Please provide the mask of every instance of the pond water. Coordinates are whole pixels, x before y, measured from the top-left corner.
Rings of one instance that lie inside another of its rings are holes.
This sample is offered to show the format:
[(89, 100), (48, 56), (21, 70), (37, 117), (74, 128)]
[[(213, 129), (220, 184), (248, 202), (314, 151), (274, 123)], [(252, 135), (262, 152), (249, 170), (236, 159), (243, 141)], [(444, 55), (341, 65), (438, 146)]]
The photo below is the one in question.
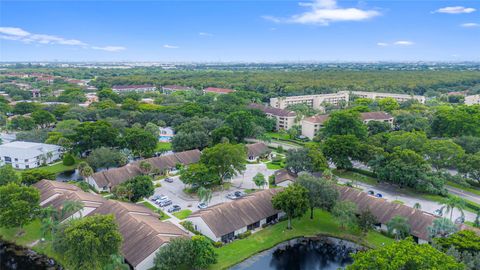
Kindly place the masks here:
[(57, 181), (66, 182), (70, 181), (74, 181), (82, 179), (77, 169), (74, 170), (66, 171), (57, 174), (56, 179)]
[(328, 237), (318, 237), (316, 238), (303, 238), (291, 240), (278, 245), (271, 249), (258, 254), (229, 269), (232, 270), (322, 270), (334, 270), (343, 268), (353, 262), (349, 254), (364, 249), (360, 246), (351, 242), (339, 239)]
[(47, 257), (39, 254), (31, 250), (13, 244), (2, 240), (0, 240), (0, 269), (3, 270), (58, 270), (63, 269), (60, 265), (56, 264), (54, 260)]

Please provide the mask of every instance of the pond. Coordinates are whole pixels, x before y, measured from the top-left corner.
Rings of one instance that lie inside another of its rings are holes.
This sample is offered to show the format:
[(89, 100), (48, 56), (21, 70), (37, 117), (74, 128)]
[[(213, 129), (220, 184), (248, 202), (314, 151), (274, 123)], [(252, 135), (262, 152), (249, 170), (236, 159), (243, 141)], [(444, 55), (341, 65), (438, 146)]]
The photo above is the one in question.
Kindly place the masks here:
[(334, 270), (343, 268), (353, 262), (349, 254), (363, 249), (363, 247), (351, 242), (339, 239), (328, 237), (318, 237), (314, 238), (304, 238), (294, 239), (278, 245), (271, 249), (258, 254), (229, 269), (232, 270), (321, 270)]
[(26, 248), (21, 247), (8, 242), (4, 241), (0, 239), (0, 269), (3, 270), (58, 270), (63, 269), (60, 265), (56, 264), (54, 260)]
[(56, 179), (58, 181), (65, 182), (72, 181), (76, 181), (82, 179), (77, 169), (74, 170), (66, 171), (57, 174)]

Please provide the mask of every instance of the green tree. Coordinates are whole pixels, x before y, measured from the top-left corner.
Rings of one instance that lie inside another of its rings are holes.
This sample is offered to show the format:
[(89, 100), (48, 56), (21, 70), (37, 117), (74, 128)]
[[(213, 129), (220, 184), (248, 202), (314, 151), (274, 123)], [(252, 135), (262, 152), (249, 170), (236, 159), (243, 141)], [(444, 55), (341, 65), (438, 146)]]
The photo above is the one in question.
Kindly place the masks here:
[(352, 111), (338, 111), (331, 114), (329, 118), (324, 125), (324, 127), (322, 130), (323, 135), (327, 137), (331, 137), (335, 135), (352, 135), (360, 139), (363, 139), (367, 137), (367, 128), (360, 119), (359, 113)]
[(418, 131), (408, 132), (399, 131), (390, 133), (386, 147), (387, 150), (391, 152), (397, 147), (403, 149), (407, 149), (415, 151), (417, 153), (421, 153), (423, 149), (423, 146), (427, 143), (428, 139), (424, 132), (416, 132)]
[(18, 175), (15, 170), (14, 170), (10, 164), (6, 164), (6, 165), (0, 167), (0, 186), (3, 186), (8, 184), (9, 183), (19, 183), (20, 181), (20, 179)]
[(86, 162), (83, 161), (79, 163), (77, 168), (80, 175), (86, 182), (86, 179), (94, 174), (94, 171), (92, 167)]
[(384, 111), (391, 112), (394, 110), (396, 110), (400, 107), (397, 101), (393, 98), (387, 97), (389, 98), (384, 98), (377, 101), (379, 102), (377, 102), (380, 109), (380, 110)]
[(153, 168), (152, 164), (144, 160), (140, 161), (139, 165), (138, 165), (143, 174), (147, 175), (150, 174)]
[(249, 112), (243, 111), (236, 111), (227, 116), (226, 120), (226, 124), (232, 128), (233, 134), (237, 140), (237, 142), (242, 142), (245, 138), (253, 135), (254, 126), (253, 121), (253, 117)]
[(208, 204), (212, 198), (212, 190), (206, 188), (202, 186), (198, 188), (197, 193), (198, 196), (200, 201)]
[(222, 182), (238, 174), (243, 172), (246, 168), (245, 164), (246, 156), (246, 150), (244, 146), (240, 144), (235, 145), (227, 143), (222, 143), (214, 146), (210, 148), (204, 150), (200, 161), (204, 164), (219, 176)]
[(94, 149), (86, 159), (87, 163), (95, 169), (104, 168), (117, 167), (126, 164), (127, 158), (122, 152), (110, 148), (104, 147), (99, 147), (101, 148)]
[(351, 160), (358, 159), (359, 155), (359, 151), (361, 143), (354, 135), (335, 135), (325, 140), (323, 147), (323, 152), (328, 159), (335, 164), (337, 168), (342, 169), (348, 169), (353, 167)]
[(398, 240), (406, 238), (410, 233), (410, 226), (407, 219), (405, 217), (401, 216), (394, 216), (387, 224), (387, 228), (389, 233), (394, 235), (396, 240)]
[(296, 182), (300, 185), (304, 187), (308, 192), (308, 196), (310, 211), (310, 219), (313, 219), (314, 208), (318, 208), (326, 210), (331, 210), (339, 198), (339, 194), (335, 186), (334, 182), (322, 178), (318, 178), (308, 174), (302, 173), (298, 177)]
[(66, 137), (75, 142), (75, 149), (79, 152), (83, 152), (88, 150), (95, 149), (101, 147), (113, 147), (118, 146), (118, 141), (119, 131), (110, 125), (112, 124), (105, 121), (98, 121), (94, 122), (85, 122), (81, 124), (74, 128), (75, 133), (73, 135)]
[(378, 222), (376, 218), (369, 209), (366, 209), (359, 214), (357, 222), (359, 227), (365, 235), (369, 230), (373, 229)]
[(353, 225), (357, 222), (355, 214), (357, 208), (355, 204), (351, 202), (343, 201), (336, 203), (332, 210), (332, 215), (334, 216), (342, 229), (346, 229), (345, 228)]
[(33, 112), (32, 112), (31, 116), (35, 123), (37, 125), (43, 128), (45, 128), (55, 122), (55, 118), (54, 115), (45, 110), (37, 110)]
[(30, 223), (38, 216), (40, 208), (39, 204), (40, 202), (40, 195), (38, 190), (33, 187), (20, 186), (12, 181), (6, 185), (0, 186), (0, 227), (9, 228), (23, 227), (25, 225)]
[(309, 155), (309, 150), (306, 148), (301, 148), (297, 149), (291, 149), (287, 151), (286, 156), (286, 168), (290, 171), (296, 174), (297, 174), (301, 172), (313, 172), (313, 163)]
[(217, 144), (223, 142), (226, 138), (228, 141), (229, 142), (234, 142), (235, 140), (234, 134), (233, 133), (233, 129), (229, 126), (224, 125), (224, 126), (219, 127), (214, 130), (213, 130), (211, 135), (213, 144)]
[(54, 180), (56, 179), (56, 174), (53, 172), (43, 169), (33, 169), (31, 170), (27, 170), (22, 172), (21, 175), (21, 182), (26, 185), (31, 185), (43, 179)]
[(123, 138), (126, 148), (130, 149), (134, 154), (139, 156), (146, 157), (150, 157), (155, 152), (157, 141), (158, 143), (158, 138), (153, 135), (149, 132), (139, 128), (132, 128), (128, 129), (127, 128), (124, 138)]
[(464, 150), (457, 144), (450, 140), (429, 140), (424, 146), (423, 152), (427, 158), (427, 161), (437, 170), (444, 168), (446, 169), (454, 167), (458, 164), (461, 158), (464, 154)]
[[(135, 202), (139, 201), (141, 198), (146, 197), (152, 196), (154, 193), (154, 187), (151, 176), (141, 175), (133, 178), (119, 185), (120, 186), (124, 186), (127, 191), (129, 201)], [(123, 193), (119, 193), (118, 189), (114, 189), (116, 188), (115, 186), (113, 191), (116, 196), (121, 197)], [(120, 190), (123, 192), (123, 189)]]
[(208, 134), (204, 131), (198, 131), (190, 133), (183, 132), (179, 132), (173, 137), (172, 142), (172, 149), (176, 152), (184, 151), (194, 149), (203, 149), (208, 146), (210, 142)]
[(457, 227), (450, 219), (446, 218), (438, 218), (433, 221), (432, 227), (431, 225), (427, 228), (429, 232), (429, 236), (430, 238), (441, 237), (446, 237), (451, 234), (455, 233), (459, 229)]
[(414, 270), (428, 270), (432, 269), (443, 270), (464, 270), (464, 265), (460, 263), (456, 262), (454, 258), (443, 253), (430, 246), (429, 244), (415, 244), (411, 238), (405, 240), (399, 241), (392, 244), (358, 253), (352, 255), (354, 262), (345, 269), (350, 270), (379, 269), (392, 270), (397, 269)]
[(145, 125), (144, 130), (146, 131), (153, 135), (156, 138), (158, 138), (159, 134), (160, 131), (158, 126), (155, 124), (151, 122), (149, 122)]
[(85, 217), (81, 219), (75, 219), (64, 224), (56, 231), (53, 244), (54, 250), (62, 256), (66, 267), (73, 269), (85, 269), (100, 270), (105, 268), (111, 261), (111, 255), (120, 254), (120, 246), (122, 241), (122, 237), (118, 229), (118, 226), (114, 220), (113, 215), (94, 215)]
[(210, 188), (221, 184), (221, 179), (219, 175), (213, 171), (203, 163), (193, 164), (189, 165), (186, 169), (182, 169), (180, 176), (180, 180), (185, 184), (192, 185), (197, 185), (200, 187)]
[(263, 188), (267, 183), (267, 182), (264, 175), (262, 173), (258, 173), (253, 177), (253, 181), (258, 188)]
[(287, 215), (288, 219), (288, 224), (287, 229), (292, 229), (291, 222), (292, 218), (299, 218), (303, 216), (308, 209), (309, 205), (308, 194), (308, 190), (298, 184), (294, 184), (290, 185), (280, 192), (274, 195), (272, 199), (272, 204), (275, 209), (283, 211)]
[(329, 167), (328, 162), (322, 151), (320, 144), (314, 143), (310, 143), (305, 146), (308, 150), (308, 157), (310, 160), (312, 164), (312, 168), (313, 172), (321, 172), (328, 168)]
[(374, 135), (380, 133), (386, 132), (391, 130), (392, 128), (391, 124), (387, 122), (373, 121), (369, 121), (367, 124), (367, 128), (369, 135)]
[(442, 204), (446, 209), (446, 213), (450, 213), (450, 220), (453, 221), (453, 213), (454, 209), (458, 209), (462, 215), (463, 217), (464, 213), (463, 210), (465, 209), (466, 205), (466, 204), (465, 200), (457, 196), (452, 195), (442, 200)]
[(464, 155), (460, 162), (459, 161), (458, 168), (459, 172), (465, 175), (465, 176), (475, 180), (479, 183), (480, 183), (480, 151), (475, 154), (468, 154)]
[(112, 254), (111, 256), (110, 254), (110, 262), (105, 266), (103, 270), (130, 270), (130, 266), (126, 263), (125, 262), (124, 258), (120, 255), (116, 254)]
[(73, 154), (67, 153), (65, 154), (64, 155), (62, 160), (62, 164), (66, 166), (71, 166), (75, 164), (75, 158), (71, 155)]
[(10, 122), (10, 128), (16, 130), (31, 130), (35, 128), (35, 124), (34, 120), (30, 117), (26, 116), (18, 115), (14, 117), (13, 117)]

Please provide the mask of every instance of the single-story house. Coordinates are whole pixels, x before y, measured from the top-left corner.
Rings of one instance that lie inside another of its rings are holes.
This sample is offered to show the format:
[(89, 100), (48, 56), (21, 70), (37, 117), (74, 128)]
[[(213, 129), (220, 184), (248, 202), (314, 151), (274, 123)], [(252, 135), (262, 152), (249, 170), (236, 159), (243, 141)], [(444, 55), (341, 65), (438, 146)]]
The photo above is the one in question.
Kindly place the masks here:
[(425, 243), (429, 241), (428, 227), (432, 225), (433, 222), (437, 217), (432, 214), (404, 205), (388, 201), (385, 199), (376, 197), (355, 189), (343, 186), (337, 186), (340, 194), (340, 200), (353, 202), (357, 207), (359, 211), (364, 211), (368, 209), (377, 218), (379, 230), (388, 230), (386, 225), (394, 216), (401, 216), (406, 217), (411, 230), (411, 234), (418, 243)]
[(271, 202), (272, 198), (281, 189), (269, 189), (267, 190), (259, 191), (239, 199), (228, 202), (221, 203), (193, 213), (186, 219), (193, 223), (195, 229), (212, 240), (216, 241), (228, 242), (233, 240), (240, 234), (244, 233), (249, 230), (252, 231), (262, 227), (262, 225), (276, 221), (280, 217), (285, 214), (281, 211), (274, 209)]
[(43, 180), (32, 185), (40, 191), (40, 207), (46, 207), (51, 206), (60, 210), (65, 201), (75, 201), (82, 202), (84, 206), (82, 210), (72, 214), (69, 218), (73, 217), (78, 218), (99, 214), (104, 215), (109, 214), (113, 214), (123, 238), (121, 252), (127, 263), (135, 270), (145, 270), (153, 267), (155, 254), (162, 246), (167, 245), (172, 238), (187, 236), (187, 232), (169, 222), (163, 222), (159, 220), (159, 215), (142, 205), (122, 202), (112, 200), (108, 200), (99, 195), (82, 191), (81, 189), (74, 185), (61, 182), (47, 180)]
[(274, 177), (275, 185), (285, 187), (295, 182), (297, 175), (291, 172), (286, 169), (281, 169), (274, 172)]
[(256, 142), (258, 143), (248, 144), (246, 145), (247, 151), (247, 157), (249, 161), (257, 161), (261, 158), (271, 159), (270, 158), (271, 151), (265, 143), (261, 142)]
[(197, 149), (162, 156), (149, 158), (144, 160), (131, 163), (119, 168), (115, 168), (95, 173), (87, 179), (87, 182), (97, 190), (102, 191), (108, 191), (115, 186), (127, 181), (133, 177), (143, 174), (139, 166), (140, 162), (145, 161), (150, 163), (154, 169), (156, 169), (163, 173), (167, 173), (176, 170), (178, 164), (184, 165), (188, 165), (193, 163), (197, 163), (200, 159), (201, 152)]
[(0, 165), (10, 164), (13, 168), (20, 169), (29, 169), (38, 167), (45, 164), (48, 164), (61, 158), (63, 148), (57, 145), (20, 141), (16, 141), (0, 145)]

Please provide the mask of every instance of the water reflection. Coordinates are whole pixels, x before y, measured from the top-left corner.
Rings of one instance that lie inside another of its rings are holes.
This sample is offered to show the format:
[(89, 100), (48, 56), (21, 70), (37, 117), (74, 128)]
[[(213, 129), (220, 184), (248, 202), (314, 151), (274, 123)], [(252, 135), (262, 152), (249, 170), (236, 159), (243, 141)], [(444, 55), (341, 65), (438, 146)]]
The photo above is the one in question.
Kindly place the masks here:
[(0, 240), (0, 269), (3, 270), (59, 270), (63, 268), (57, 264), (56, 264), (54, 260), (42, 255), (38, 254), (31, 250)]

